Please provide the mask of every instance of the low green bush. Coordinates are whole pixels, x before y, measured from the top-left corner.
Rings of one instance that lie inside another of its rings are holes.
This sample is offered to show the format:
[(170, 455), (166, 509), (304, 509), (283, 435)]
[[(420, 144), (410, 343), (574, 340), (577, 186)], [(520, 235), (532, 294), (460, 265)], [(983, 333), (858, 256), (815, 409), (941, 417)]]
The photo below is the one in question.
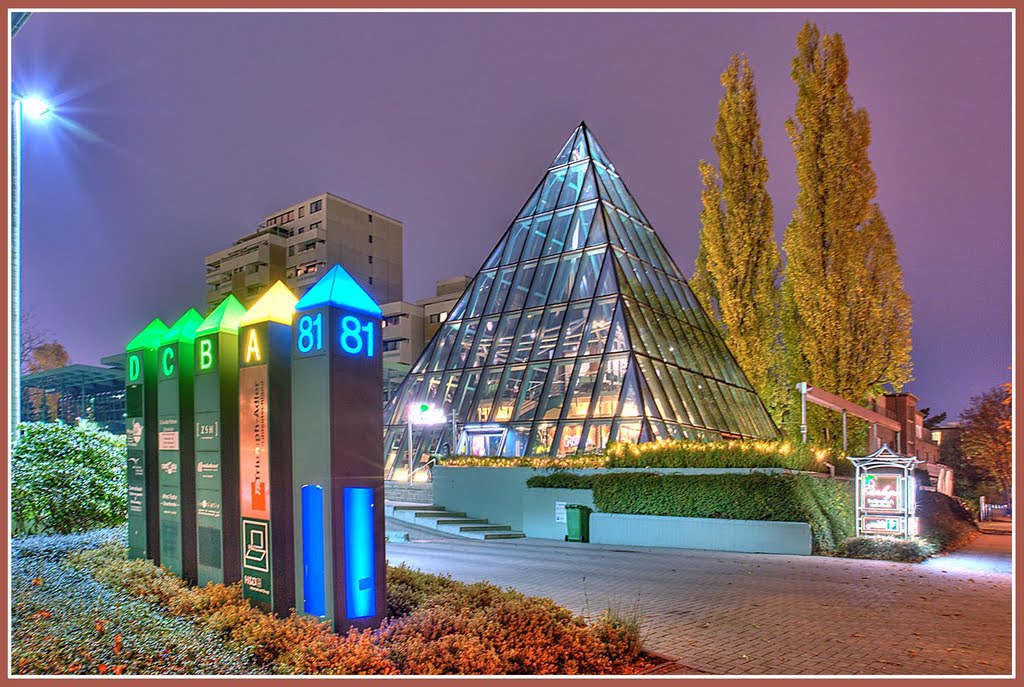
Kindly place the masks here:
[(961, 546), (974, 537), (979, 530), (970, 512), (958, 499), (947, 496), (942, 493), (922, 490), (917, 493), (917, 516), (919, 520), (919, 530), (918, 535), (931, 541), (942, 551), (949, 551)]
[(90, 423), (83, 422), (76, 426), (54, 423), (21, 423), (19, 438), (15, 445), (11, 468), (12, 482), (11, 501), (12, 517), (15, 533), (70, 533), (119, 524), (125, 521), (127, 502), (125, 437), (111, 434)]
[(810, 524), (815, 551), (831, 551), (840, 542), (854, 533), (854, 508), (851, 484), (847, 482), (798, 475), (748, 474), (686, 475), (664, 475), (638, 472), (595, 475), (592, 479), (595, 505), (601, 512), (688, 517), (803, 522)]
[(850, 558), (875, 559), (902, 562), (919, 562), (933, 555), (938, 551), (938, 547), (930, 541), (920, 538), (872, 537), (852, 537), (842, 541), (835, 551), (833, 555)]
[(590, 475), (579, 475), (572, 473), (558, 472), (548, 475), (538, 475), (530, 477), (526, 483), (528, 488), (548, 488), (571, 489), (592, 489), (592, 480)]

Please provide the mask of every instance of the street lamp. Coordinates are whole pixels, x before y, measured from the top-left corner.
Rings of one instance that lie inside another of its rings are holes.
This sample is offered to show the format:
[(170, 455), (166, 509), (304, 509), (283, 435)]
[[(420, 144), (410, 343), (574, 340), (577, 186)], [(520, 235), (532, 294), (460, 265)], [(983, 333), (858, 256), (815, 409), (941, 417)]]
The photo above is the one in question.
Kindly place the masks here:
[(21, 349), (20, 313), (20, 226), (21, 204), (21, 130), (23, 121), (26, 116), (32, 121), (41, 121), (52, 111), (52, 107), (44, 100), (36, 96), (15, 96), (12, 101), (11, 170), (11, 263), (10, 267), (11, 321), (11, 441), (12, 450), (19, 433), (18, 428), (21, 417)]

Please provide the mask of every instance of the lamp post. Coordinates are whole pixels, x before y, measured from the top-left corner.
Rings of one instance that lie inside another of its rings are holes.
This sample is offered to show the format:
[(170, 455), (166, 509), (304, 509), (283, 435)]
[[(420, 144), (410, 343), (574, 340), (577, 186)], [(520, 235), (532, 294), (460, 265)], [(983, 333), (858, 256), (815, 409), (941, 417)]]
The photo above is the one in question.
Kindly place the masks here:
[(18, 427), (21, 417), (21, 349), (20, 310), (20, 225), (21, 203), (21, 130), (23, 121), (26, 117), (31, 120), (41, 120), (53, 109), (45, 101), (37, 97), (16, 97), (12, 100), (11, 133), (11, 263), (10, 267), (11, 321), (11, 440), (12, 450), (19, 433)]

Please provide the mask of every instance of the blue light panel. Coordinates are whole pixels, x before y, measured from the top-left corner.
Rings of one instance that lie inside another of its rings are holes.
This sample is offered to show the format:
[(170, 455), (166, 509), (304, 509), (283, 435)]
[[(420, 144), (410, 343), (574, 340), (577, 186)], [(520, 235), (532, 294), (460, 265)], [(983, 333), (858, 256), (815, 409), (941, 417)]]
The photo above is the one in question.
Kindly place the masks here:
[(303, 609), (305, 613), (321, 617), (326, 616), (325, 589), (324, 536), (324, 521), (323, 488), (318, 485), (304, 485), (301, 489), (303, 579)]
[(364, 618), (374, 615), (376, 607), (376, 586), (374, 552), (374, 544), (373, 489), (365, 487), (343, 487), (345, 577), (346, 615), (348, 619)]
[(380, 317), (382, 312), (379, 306), (367, 292), (339, 265), (335, 265), (327, 274), (313, 285), (298, 302), (295, 307), (299, 311), (330, 305)]

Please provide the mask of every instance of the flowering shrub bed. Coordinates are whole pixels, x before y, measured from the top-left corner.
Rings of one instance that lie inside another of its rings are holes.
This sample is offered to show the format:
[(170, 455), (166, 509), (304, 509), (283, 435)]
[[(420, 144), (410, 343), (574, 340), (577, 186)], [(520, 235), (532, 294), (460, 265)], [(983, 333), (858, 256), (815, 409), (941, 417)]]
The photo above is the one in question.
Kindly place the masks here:
[(11, 542), (11, 673), (16, 674), (255, 674), (267, 672), (245, 648), (225, 646), (216, 633), (180, 617), (169, 616), (150, 603), (94, 580), (87, 572), (67, 566), (62, 562), (69, 552), (125, 539), (124, 529), (95, 531), (79, 535), (18, 537)]
[[(379, 628), (334, 635), (325, 624), (296, 614), (284, 619), (260, 612), (243, 599), (238, 585), (191, 588), (169, 572), (146, 561), (127, 561), (122, 539), (67, 556), (71, 572), (114, 596), (168, 618), (168, 622), (206, 640), (205, 653), (217, 656), (209, 647), (225, 647), (224, 654), (236, 658), (237, 664), (221, 664), (222, 672), (264, 672), (299, 674), (629, 674), (649, 667), (640, 653), (639, 626), (609, 612), (589, 623), (547, 599), (530, 597), (486, 583), (465, 584), (401, 567), (388, 568), (389, 616)], [(23, 663), (22, 672), (54, 672), (52, 663)], [(119, 636), (122, 648), (142, 640), (128, 627)], [(195, 662), (181, 661), (182, 672), (219, 672), (196, 666)], [(176, 643), (171, 642), (167, 661), (178, 661)], [(127, 664), (119, 672), (136, 673), (137, 664)], [(118, 607), (111, 607), (107, 615), (118, 616)]]
[(612, 442), (603, 454), (591, 454), (556, 458), (544, 457), (495, 457), (455, 456), (440, 459), (440, 465), (447, 467), (531, 467), (537, 469), (629, 468), (781, 468), (801, 471), (828, 472), (828, 463), (835, 465), (837, 474), (853, 474), (853, 466), (844, 458), (829, 450), (802, 445), (795, 446), (785, 441), (744, 441), (740, 440), (705, 442), (682, 440), (661, 440), (639, 444)]

